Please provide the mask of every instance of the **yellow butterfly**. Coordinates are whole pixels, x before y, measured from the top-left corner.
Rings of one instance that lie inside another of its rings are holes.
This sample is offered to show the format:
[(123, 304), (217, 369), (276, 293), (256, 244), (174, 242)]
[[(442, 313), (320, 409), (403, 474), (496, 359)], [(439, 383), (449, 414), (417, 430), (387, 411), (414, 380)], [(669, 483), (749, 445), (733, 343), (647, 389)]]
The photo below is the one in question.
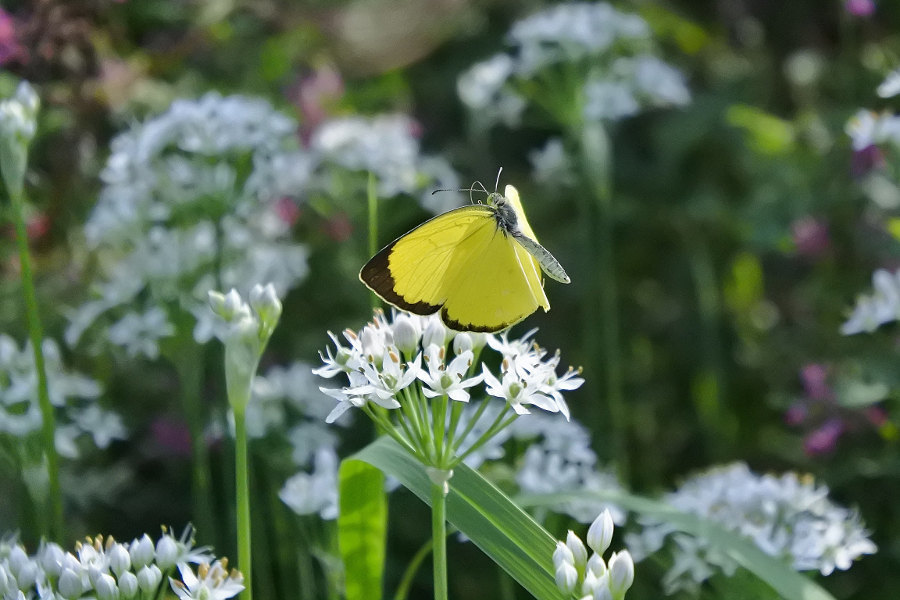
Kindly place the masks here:
[(393, 241), (371, 258), (360, 271), (360, 280), (385, 301), (401, 309), (420, 315), (429, 315), (440, 311), (443, 322), (452, 329), (464, 331), (494, 332), (504, 329), (520, 321), (541, 307), (546, 311), (550, 308), (542, 283), (541, 270), (557, 281), (568, 284), (571, 280), (558, 261), (538, 242), (527, 220), (516, 188), (507, 184), (503, 196), (496, 191), (488, 195), (486, 202), (464, 206), (434, 217)]

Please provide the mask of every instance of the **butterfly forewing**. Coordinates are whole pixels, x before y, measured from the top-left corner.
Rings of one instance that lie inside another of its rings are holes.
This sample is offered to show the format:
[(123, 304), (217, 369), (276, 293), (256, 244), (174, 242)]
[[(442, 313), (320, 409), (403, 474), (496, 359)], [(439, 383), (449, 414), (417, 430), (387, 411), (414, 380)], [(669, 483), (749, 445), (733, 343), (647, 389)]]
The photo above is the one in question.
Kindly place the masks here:
[(472, 205), (462, 207), (434, 217), (392, 242), (373, 257), (360, 271), (360, 279), (384, 300), (402, 309), (418, 314), (427, 315), (438, 311), (446, 299), (446, 281), (454, 275), (447, 273), (456, 255), (470, 248), (472, 233), (487, 226), (496, 227), (492, 209), (482, 205)]

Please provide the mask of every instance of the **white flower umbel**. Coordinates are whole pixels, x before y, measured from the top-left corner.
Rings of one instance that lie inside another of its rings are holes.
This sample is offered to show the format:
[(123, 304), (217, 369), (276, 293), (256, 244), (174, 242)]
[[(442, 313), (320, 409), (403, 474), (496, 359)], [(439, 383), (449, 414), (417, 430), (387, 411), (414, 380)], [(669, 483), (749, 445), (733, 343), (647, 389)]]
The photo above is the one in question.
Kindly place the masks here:
[(897, 320), (900, 316), (900, 271), (892, 272), (882, 269), (873, 272), (873, 293), (869, 295), (860, 295), (852, 312), (841, 328), (841, 333), (848, 335), (864, 332), (872, 332), (882, 325)]
[[(165, 592), (163, 583), (167, 577), (176, 575), (175, 564), (179, 565), (183, 580), (173, 579), (173, 589), (196, 589), (201, 582), (192, 572), (189, 577), (185, 572), (189, 563), (202, 565), (212, 561), (213, 557), (207, 548), (195, 548), (190, 527), (180, 538), (175, 538), (164, 528), (162, 535), (155, 544), (147, 534), (129, 543), (116, 542), (112, 537), (95, 536), (76, 543), (72, 551), (66, 552), (58, 544), (44, 541), (34, 555), (28, 555), (24, 547), (11, 538), (0, 541), (0, 599), (22, 598), (29, 600), (36, 598), (119, 600), (161, 597)], [(213, 591), (219, 591), (221, 595), (197, 596), (178, 596), (194, 598), (230, 598), (243, 588), (228, 588), (234, 592), (226, 596), (221, 586), (213, 588), (211, 579), (204, 583)], [(235, 581), (239, 581), (241, 575), (234, 573)]]
[[(575, 421), (565, 421), (546, 414), (534, 414), (528, 418), (518, 420), (508, 430), (510, 435), (521, 444), (527, 444), (524, 456), (517, 462), (518, 470), (515, 476), (521, 491), (527, 494), (556, 494), (623, 490), (614, 472), (600, 468), (596, 454), (591, 446), (590, 434), (585, 427)], [(609, 511), (617, 524), (624, 524), (626, 515), (622, 509), (603, 500), (580, 499), (550, 506), (551, 510), (568, 515), (582, 523), (589, 523), (599, 512)]]
[(247, 577), (247, 596), (252, 598), (251, 585), (252, 580), (251, 565), (248, 442), (246, 418), (247, 407), (252, 396), (252, 386), (261, 356), (281, 316), (282, 306), (273, 284), (263, 286), (258, 284), (251, 289), (248, 304), (234, 288), (227, 295), (211, 290), (208, 295), (211, 308), (228, 326), (223, 339), (225, 346), (225, 370), (228, 401), (232, 411), (235, 433), (235, 460), (237, 533), (239, 565)]
[(197, 100), (176, 100), (167, 111), (113, 138), (111, 154), (101, 174), (103, 189), (84, 229), (84, 239), (98, 266), (99, 276), (92, 284), (92, 298), (71, 313), (65, 340), (72, 346), (101, 316), (105, 326), (114, 323), (106, 340), (134, 355), (157, 357), (160, 339), (193, 333), (196, 341), (204, 343), (214, 335), (207, 319), (196, 317), (205, 313), (206, 293), (216, 287), (237, 288), (246, 294), (254, 284), (272, 283), (280, 295), (297, 285), (307, 275), (306, 248), (291, 240), (291, 223), (283, 206), (299, 204), (307, 189), (316, 160), (299, 146), (296, 121), (274, 110), (266, 101), (242, 96), (225, 97), (212, 92)]
[(582, 121), (615, 121), (659, 106), (681, 106), (690, 102), (690, 94), (680, 71), (655, 56), (650, 27), (640, 16), (619, 11), (607, 3), (568, 2), (545, 9), (513, 24), (507, 37), (510, 50), (475, 65), (459, 77), (457, 85), (459, 95), (478, 125), (504, 124), (516, 127), (527, 107), (534, 106), (551, 114), (557, 122), (573, 126)]
[(335, 166), (352, 171), (368, 173), (374, 176), (378, 197), (392, 197), (401, 194), (419, 196), (424, 207), (436, 213), (452, 207), (437, 205), (430, 191), (435, 188), (454, 189), (459, 187), (457, 176), (449, 164), (443, 158), (421, 154), (418, 139), (414, 134), (419, 126), (407, 116), (397, 114), (377, 116), (370, 118), (356, 116), (331, 119), (318, 126), (313, 135), (309, 148), (321, 163), (318, 177), (327, 177), (328, 166)]
[(12, 97), (0, 101), (0, 173), (11, 196), (17, 196), (21, 194), (27, 162), (28, 148), (37, 131), (37, 118), (40, 102), (36, 92), (28, 82), (24, 81), (19, 84), (15, 93)]
[[(391, 320), (379, 311), (372, 322), (359, 331), (345, 330), (343, 341), (329, 332), (334, 347), (321, 354), (323, 365), (315, 373), (326, 378), (343, 377), (347, 385), (339, 388), (320, 388), (339, 402), (326, 420), (333, 421), (352, 408), (361, 409), (397, 441), (428, 467), (449, 472), (462, 460), (484, 448), (521, 414), (529, 414), (528, 406), (568, 417), (568, 409), (563, 398), (564, 392), (579, 387), (583, 381), (573, 369), (558, 376), (559, 354), (550, 355), (531, 340), (532, 330), (521, 338), (510, 339), (506, 332), (498, 336), (457, 332), (449, 329), (436, 316), (422, 317), (398, 313)], [(486, 364), (500, 363), (500, 379)]]
[[(627, 550), (612, 553), (608, 561), (604, 561), (603, 556), (611, 542), (614, 531), (613, 517), (605, 510), (593, 520), (587, 535), (587, 547), (573, 531), (569, 530), (565, 541), (558, 541), (553, 556), (553, 561), (557, 586), (566, 595), (576, 595), (582, 600), (622, 600), (634, 581), (634, 563), (630, 554)], [(593, 551), (588, 556), (588, 547)]]
[[(102, 449), (107, 447), (114, 439), (126, 439), (127, 434), (120, 415), (101, 408), (97, 403), (102, 391), (100, 385), (92, 379), (65, 369), (58, 346), (53, 340), (44, 339), (43, 349), (50, 401), (56, 410), (57, 430), (56, 443), (59, 454), (71, 458), (78, 458), (78, 446), (74, 443), (77, 438), (92, 437), (96, 446)], [(28, 343), (21, 350), (15, 340), (0, 333), (0, 435), (22, 439), (40, 431), (42, 423), (36, 390), (37, 374), (34, 365), (34, 355)], [(10, 445), (15, 448), (22, 447), (17, 441)]]
[[(859, 556), (875, 553), (876, 549), (857, 512), (841, 507), (828, 499), (828, 487), (815, 483), (811, 477), (789, 473), (779, 476), (754, 474), (743, 462), (716, 468), (690, 478), (678, 490), (665, 496), (666, 502), (676, 509), (708, 519), (750, 540), (766, 553), (784, 560), (798, 571), (817, 570), (825, 576), (837, 569), (846, 571)], [(732, 558), (706, 540), (678, 533), (668, 524), (644, 518), (642, 532), (625, 537), (637, 561), (659, 551), (670, 537), (673, 563), (664, 581), (668, 591), (691, 590), (720, 570), (729, 575), (738, 567)]]

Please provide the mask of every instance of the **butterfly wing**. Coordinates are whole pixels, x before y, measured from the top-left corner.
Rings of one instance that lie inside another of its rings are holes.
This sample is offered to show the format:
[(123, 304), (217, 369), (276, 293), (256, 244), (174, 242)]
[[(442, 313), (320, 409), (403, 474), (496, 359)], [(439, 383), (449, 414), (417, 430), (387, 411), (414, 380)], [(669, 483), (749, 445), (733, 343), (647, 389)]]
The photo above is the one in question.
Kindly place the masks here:
[(525, 215), (517, 189), (511, 185), (506, 185), (504, 192), (505, 198), (514, 209), (517, 217), (518, 231), (512, 233), (513, 237), (535, 258), (543, 271), (550, 277), (557, 281), (564, 283), (570, 283), (570, 279), (562, 266), (552, 254), (536, 241), (536, 237)]
[(492, 223), (490, 227), (481, 227), (474, 230), (464, 244), (458, 244), (448, 271), (452, 276), (447, 279), (446, 300), (441, 311), (441, 317), (449, 327), (459, 330), (490, 332), (502, 330), (520, 321), (532, 313), (539, 307), (549, 310), (549, 303), (543, 290), (537, 261), (507, 233)]
[(467, 267), (468, 257), (480, 256), (482, 248), (487, 242), (483, 232), (497, 228), (493, 209), (484, 205), (470, 205), (455, 209), (432, 218), (389, 244), (366, 263), (359, 273), (360, 280), (387, 302), (404, 310), (422, 315), (434, 314), (443, 306), (451, 289), (446, 283), (459, 278), (459, 270)]

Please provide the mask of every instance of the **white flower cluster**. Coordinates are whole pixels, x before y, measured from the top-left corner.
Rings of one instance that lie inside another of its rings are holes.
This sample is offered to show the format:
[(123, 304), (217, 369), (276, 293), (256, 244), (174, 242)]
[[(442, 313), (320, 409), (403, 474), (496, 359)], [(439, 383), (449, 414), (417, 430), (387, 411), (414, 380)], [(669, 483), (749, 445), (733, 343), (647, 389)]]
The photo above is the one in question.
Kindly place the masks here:
[[(444, 395), (457, 402), (469, 402), (471, 389), (483, 382), (486, 395), (503, 399), (518, 415), (529, 414), (528, 406), (535, 406), (547, 412), (561, 412), (568, 420), (569, 411), (561, 392), (578, 388), (583, 382), (577, 371), (570, 369), (560, 376), (556, 371), (560, 361), (559, 353), (550, 355), (529, 339), (535, 330), (530, 331), (520, 338), (509, 340), (506, 332), (497, 336), (454, 331), (446, 327), (436, 315), (425, 317), (398, 313), (391, 321), (379, 312), (371, 323), (359, 331), (345, 330), (344, 337), (349, 346), (343, 346), (336, 336), (328, 332), (336, 348), (321, 356), (324, 365), (313, 372), (327, 379), (343, 373), (348, 379), (348, 385), (338, 389), (320, 388), (339, 402), (325, 420), (331, 423), (352, 407), (361, 408), (374, 404), (387, 409), (399, 409), (407, 389), (417, 385), (425, 397), (432, 398)], [(475, 352), (488, 348), (496, 352), (501, 362), (499, 379), (484, 362), (474, 367)]]
[[(587, 429), (577, 422), (554, 419), (547, 415), (535, 415), (535, 417), (516, 421), (508, 430), (514, 439), (530, 442), (519, 465), (516, 480), (522, 492), (529, 494), (553, 494), (570, 492), (613, 491), (622, 491), (622, 487), (613, 471), (598, 469), (598, 457), (591, 446), (590, 435)], [(624, 524), (626, 515), (624, 511), (612, 504), (598, 500), (578, 500), (551, 507), (556, 511), (568, 515), (582, 523), (588, 523), (601, 511), (609, 511), (617, 524)]]
[(84, 230), (89, 248), (97, 253), (103, 279), (94, 286), (95, 297), (72, 314), (65, 339), (72, 345), (101, 314), (120, 306), (109, 331), (111, 341), (133, 355), (157, 356), (159, 339), (175, 334), (177, 323), (195, 321), (194, 335), (198, 342), (208, 341), (212, 334), (205, 304), (207, 292), (216, 287), (250, 287), (256, 283), (273, 282), (280, 295), (307, 276), (306, 248), (290, 240), (290, 222), (279, 213), (303, 191), (310, 169), (308, 156), (298, 148), (295, 121), (278, 113), (264, 100), (210, 93), (196, 101), (178, 100), (164, 113), (115, 137), (112, 152), (101, 175), (104, 187)]
[(312, 366), (301, 362), (296, 362), (287, 367), (276, 366), (268, 370), (264, 376), (257, 376), (254, 381), (252, 399), (247, 408), (248, 436), (258, 438), (274, 433), (284, 433), (285, 423), (294, 423), (287, 428), (286, 438), (292, 449), (291, 460), (300, 470), (287, 480), (279, 493), (279, 497), (298, 515), (317, 514), (328, 521), (337, 517), (337, 479), (339, 460), (336, 449), (340, 439), (323, 421), (333, 407), (330, 398), (319, 391)]
[(519, 84), (526, 81), (544, 82), (550, 85), (558, 85), (558, 78), (546, 75), (559, 64), (576, 64), (582, 70), (576, 77), (581, 86), (575, 93), (579, 94), (578, 104), (583, 106), (583, 120), (616, 120), (630, 116), (648, 107), (685, 105), (690, 102), (690, 94), (681, 73), (654, 55), (650, 28), (640, 16), (619, 11), (607, 3), (568, 2), (548, 8), (513, 24), (507, 40), (512, 49), (475, 65), (460, 76), (457, 87), (459, 95), (475, 117), (488, 124), (501, 122), (509, 126), (516, 126), (528, 103), (546, 99), (529, 98)]
[(24, 81), (17, 86), (16, 91), (12, 97), (0, 101), (0, 138), (16, 144), (27, 146), (33, 138), (36, 132), (36, 119), (40, 102), (34, 89), (28, 82)]
[[(559, 540), (553, 555), (556, 582), (559, 589), (568, 596), (577, 595), (580, 600), (622, 600), (633, 583), (635, 571), (633, 559), (627, 550), (617, 553), (613, 552), (608, 561), (603, 560), (603, 555), (610, 546), (614, 531), (614, 523), (611, 514), (604, 510), (592, 523), (587, 533), (587, 547), (574, 532), (569, 529), (565, 543)], [(588, 556), (588, 546), (593, 552)]]
[(841, 334), (850, 335), (863, 332), (871, 332), (882, 325), (900, 319), (900, 271), (892, 273), (881, 268), (873, 273), (873, 284), (874, 292), (870, 295), (860, 295), (852, 312), (841, 328)]
[[(76, 544), (74, 552), (67, 552), (55, 543), (44, 541), (35, 555), (29, 556), (23, 547), (13, 540), (0, 541), (0, 599), (5, 600), (72, 600), (93, 598), (97, 600), (150, 600), (160, 597), (165, 591), (167, 577), (174, 574), (176, 565), (181, 575), (181, 580), (168, 577), (174, 592), (183, 600), (223, 600), (233, 597), (243, 589), (242, 576), (237, 571), (227, 572), (227, 559), (208, 564), (214, 558), (206, 548), (194, 548), (189, 529), (179, 540), (165, 531), (155, 544), (147, 534), (129, 543), (117, 543), (111, 536), (105, 539), (101, 535)], [(200, 565), (197, 576), (190, 567), (191, 563)]]
[[(121, 416), (97, 406), (96, 399), (101, 395), (101, 388), (96, 381), (80, 374), (69, 372), (64, 368), (57, 343), (50, 339), (45, 339), (42, 346), (51, 404), (57, 409), (56, 447), (60, 455), (74, 459), (79, 455), (77, 440), (84, 434), (91, 436), (96, 446), (104, 450), (115, 439), (125, 439), (127, 434)], [(37, 372), (34, 365), (34, 355), (29, 343), (20, 349), (14, 339), (0, 333), (0, 433), (18, 438), (23, 438), (40, 430), (42, 425), (42, 417), (37, 396)]]
[(392, 197), (401, 194), (419, 196), (421, 204), (428, 210), (438, 213), (453, 207), (446, 204), (453, 197), (430, 194), (433, 188), (455, 189), (459, 187), (458, 177), (447, 161), (440, 157), (421, 154), (420, 146), (415, 133), (418, 125), (406, 115), (394, 114), (368, 118), (356, 116), (332, 119), (323, 123), (315, 130), (310, 143), (310, 150), (323, 165), (335, 165), (351, 171), (369, 172), (375, 177), (378, 197)]
[(873, 111), (863, 109), (858, 111), (846, 124), (845, 131), (851, 140), (853, 150), (860, 151), (870, 146), (885, 144), (900, 146), (900, 116), (887, 112), (877, 113)]
[[(667, 503), (678, 510), (708, 519), (750, 540), (766, 553), (784, 560), (797, 570), (816, 570), (827, 576), (836, 569), (847, 570), (856, 558), (877, 551), (857, 513), (837, 505), (828, 499), (828, 488), (813, 481), (811, 477), (798, 477), (794, 472), (779, 476), (754, 474), (743, 462), (716, 468), (690, 478), (675, 492), (664, 497)], [(644, 518), (641, 533), (626, 536), (626, 541), (636, 559), (640, 560), (662, 548), (667, 537), (672, 541), (672, 565), (663, 580), (668, 592), (695, 588), (719, 570), (730, 576), (738, 566), (734, 560), (719, 548), (702, 539), (676, 532), (669, 524)]]

